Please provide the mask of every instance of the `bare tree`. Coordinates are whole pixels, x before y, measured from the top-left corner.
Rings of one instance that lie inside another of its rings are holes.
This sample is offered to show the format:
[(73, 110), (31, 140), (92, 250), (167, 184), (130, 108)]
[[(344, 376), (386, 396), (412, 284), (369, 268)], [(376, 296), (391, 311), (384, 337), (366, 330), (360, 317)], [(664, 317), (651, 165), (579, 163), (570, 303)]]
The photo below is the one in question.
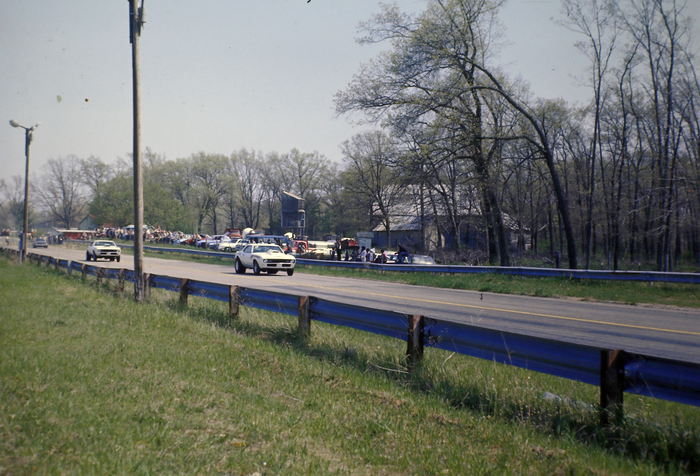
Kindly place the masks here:
[(80, 165), (83, 183), (89, 188), (93, 197), (98, 195), (102, 186), (113, 177), (115, 176), (113, 168), (99, 158), (94, 156), (91, 156), (86, 159), (80, 159)]
[(260, 159), (254, 152), (243, 149), (231, 155), (229, 166), (235, 175), (240, 188), (240, 211), (243, 221), (245, 227), (257, 228), (260, 224), (260, 220), (263, 192), (263, 183), (260, 171)]
[(372, 206), (372, 215), (378, 214), (387, 236), (387, 243), (390, 243), (391, 220), (401, 199), (405, 197), (403, 185), (397, 178), (397, 172), (395, 165), (398, 161), (399, 150), (387, 135), (380, 131), (374, 131), (356, 135), (344, 143), (342, 147), (345, 162), (356, 181), (348, 185), (352, 192), (364, 197)]
[[(12, 176), (11, 183), (4, 182), (4, 180), (0, 181), (0, 191), (3, 195), (3, 214), (7, 214), (8, 226), (15, 229), (20, 229), (23, 222), (24, 188), (24, 181), (23, 176)], [(34, 213), (30, 203), (28, 208), (29, 212), (30, 229)]]
[(585, 239), (585, 264), (586, 270), (590, 268), (591, 257), (593, 244), (593, 216), (596, 182), (596, 161), (598, 156), (602, 161), (602, 144), (600, 139), (601, 119), (601, 112), (604, 105), (603, 91), (605, 78), (616, 44), (618, 32), (616, 21), (616, 2), (609, 0), (563, 0), (563, 6), (570, 26), (586, 38), (576, 45), (588, 56), (591, 63), (591, 86), (593, 90), (593, 132), (588, 154), (589, 158), (588, 196)]
[(49, 213), (52, 219), (61, 226), (68, 228), (75, 226), (82, 217), (86, 210), (85, 191), (83, 187), (83, 173), (81, 160), (74, 156), (69, 156), (64, 158), (52, 159), (47, 162), (47, 167), (36, 188), (38, 196), (42, 205)]
[(507, 104), (525, 118), (532, 130), (523, 139), (533, 142), (546, 162), (566, 236), (570, 267), (577, 267), (577, 251), (569, 214), (568, 200), (561, 183), (553, 150), (542, 118), (520, 101), (496, 72), (485, 65), (489, 54), (488, 45), (493, 19), (502, 2), (481, 0), (433, 0), (421, 17), (415, 20), (393, 8), (387, 6), (369, 27), (368, 41), (392, 41), (392, 53), (381, 56), (358, 74), (347, 90), (336, 95), (336, 108), (342, 113), (355, 110), (368, 112), (371, 118), (377, 120), (399, 110), (418, 121), (427, 121), (430, 115), (440, 115), (445, 123), (460, 128), (463, 158), (471, 161), (482, 186), (487, 218), (495, 228), (502, 263), (508, 263), (507, 243), (491, 168), (500, 148), (500, 144), (489, 142), (484, 120), (485, 94), (500, 95)]
[(676, 80), (683, 51), (687, 50), (688, 32), (688, 19), (684, 15), (686, 3), (675, 0), (629, 0), (622, 14), (626, 29), (638, 46), (646, 65), (645, 85), (649, 98), (649, 109), (648, 146), (654, 161), (654, 174), (651, 186), (652, 196), (648, 209), (650, 228), (654, 234), (657, 268), (661, 270), (669, 270), (671, 266), (671, 238), (677, 168), (682, 134), (676, 92)]
[(218, 209), (227, 187), (227, 181), (226, 174), (228, 158), (222, 155), (212, 154), (206, 154), (201, 152), (191, 158), (192, 187), (190, 191), (190, 205), (194, 206), (197, 211), (197, 230), (201, 231), (205, 218), (209, 217), (211, 221), (211, 229), (213, 233), (218, 233)]

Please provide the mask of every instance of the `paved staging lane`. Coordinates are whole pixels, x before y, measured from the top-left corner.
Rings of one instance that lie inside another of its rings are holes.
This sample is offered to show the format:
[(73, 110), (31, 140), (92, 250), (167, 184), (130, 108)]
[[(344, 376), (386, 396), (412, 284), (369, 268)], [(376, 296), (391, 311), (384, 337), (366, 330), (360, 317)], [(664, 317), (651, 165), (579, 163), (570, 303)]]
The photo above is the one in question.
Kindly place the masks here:
[[(350, 278), (338, 278), (297, 272), (292, 278), (283, 273), (272, 275), (235, 274), (232, 266), (205, 264), (157, 258), (146, 257), (144, 264), (145, 272), (182, 278), (236, 285), (292, 294), (314, 296), (334, 301), (473, 324), (478, 326), (613, 349), (620, 349), (663, 357), (700, 363), (700, 309), (642, 306), (585, 302), (567, 299), (540, 298), (435, 288)], [(85, 250), (68, 249), (61, 246), (53, 246), (46, 249), (30, 251), (76, 261), (84, 261)], [(133, 258), (125, 254), (120, 263), (99, 261), (98, 266), (133, 268)]]

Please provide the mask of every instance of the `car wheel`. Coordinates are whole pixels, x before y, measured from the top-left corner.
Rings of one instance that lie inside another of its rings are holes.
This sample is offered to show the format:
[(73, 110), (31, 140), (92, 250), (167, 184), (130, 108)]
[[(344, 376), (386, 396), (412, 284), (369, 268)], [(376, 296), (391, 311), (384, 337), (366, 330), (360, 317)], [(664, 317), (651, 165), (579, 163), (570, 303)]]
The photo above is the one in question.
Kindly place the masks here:
[(245, 273), (246, 269), (242, 264), (239, 259), (236, 259), (234, 262), (234, 270), (237, 274), (241, 274)]
[(253, 263), (253, 271), (255, 275), (259, 275), (261, 273), (261, 269), (256, 260)]
[(87, 262), (91, 261), (91, 257), (90, 253), (86, 253), (86, 261), (89, 261)]
[(117, 262), (120, 262), (120, 256), (117, 256), (116, 259)]
[(288, 276), (292, 276), (294, 273), (294, 269), (288, 269), (287, 272)]

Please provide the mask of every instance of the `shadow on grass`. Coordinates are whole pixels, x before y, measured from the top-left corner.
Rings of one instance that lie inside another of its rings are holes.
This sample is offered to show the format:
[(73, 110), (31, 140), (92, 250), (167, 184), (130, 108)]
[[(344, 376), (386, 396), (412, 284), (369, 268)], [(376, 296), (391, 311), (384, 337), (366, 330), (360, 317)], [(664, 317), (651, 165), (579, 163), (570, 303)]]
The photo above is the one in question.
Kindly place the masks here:
[(410, 374), (405, 357), (379, 352), (368, 353), (363, 350), (349, 347), (340, 341), (333, 343), (313, 342), (298, 333), (294, 317), (286, 320), (290, 325), (280, 325), (280, 318), (273, 318), (269, 324), (243, 319), (231, 319), (228, 313), (210, 307), (196, 306), (181, 306), (175, 299), (165, 303), (173, 310), (249, 336), (259, 338), (290, 348), (301, 355), (309, 356), (350, 370), (371, 373), (393, 380), (401, 385), (423, 393), (437, 396), (456, 408), (465, 409), (477, 414), (496, 418), (507, 422), (531, 425), (541, 432), (558, 437), (567, 437), (613, 451), (623, 456), (657, 464), (670, 471), (688, 472), (694, 474), (700, 471), (700, 432), (678, 423), (664, 426), (640, 420), (626, 419), (622, 425), (606, 428), (600, 427), (597, 409), (579, 402), (511, 397), (495, 391), (491, 392), (476, 384), (461, 383), (439, 376), (420, 365)]

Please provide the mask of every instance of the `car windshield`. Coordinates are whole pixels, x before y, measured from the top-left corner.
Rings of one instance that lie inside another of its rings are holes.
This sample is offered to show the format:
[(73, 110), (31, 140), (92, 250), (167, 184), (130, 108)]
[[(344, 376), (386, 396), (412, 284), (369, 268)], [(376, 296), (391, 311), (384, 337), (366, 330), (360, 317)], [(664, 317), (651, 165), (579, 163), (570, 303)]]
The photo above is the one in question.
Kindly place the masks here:
[(110, 241), (96, 241), (94, 244), (94, 246), (116, 246), (114, 242)]
[(282, 250), (276, 245), (262, 245), (255, 248), (255, 252), (265, 252), (278, 253), (282, 253)]

